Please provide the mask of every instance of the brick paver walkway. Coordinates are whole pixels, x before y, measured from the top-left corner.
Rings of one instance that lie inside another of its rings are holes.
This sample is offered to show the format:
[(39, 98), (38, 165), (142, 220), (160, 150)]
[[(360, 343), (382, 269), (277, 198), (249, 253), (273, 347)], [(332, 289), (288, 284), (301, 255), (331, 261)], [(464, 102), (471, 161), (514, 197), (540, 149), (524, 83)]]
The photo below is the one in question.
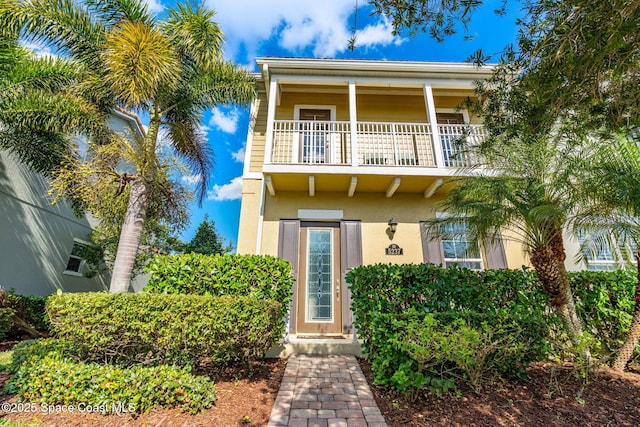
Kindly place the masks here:
[(293, 355), (288, 360), (285, 372), (271, 415), (268, 426), (274, 427), (387, 427), (370, 389), (355, 357), (350, 355)]

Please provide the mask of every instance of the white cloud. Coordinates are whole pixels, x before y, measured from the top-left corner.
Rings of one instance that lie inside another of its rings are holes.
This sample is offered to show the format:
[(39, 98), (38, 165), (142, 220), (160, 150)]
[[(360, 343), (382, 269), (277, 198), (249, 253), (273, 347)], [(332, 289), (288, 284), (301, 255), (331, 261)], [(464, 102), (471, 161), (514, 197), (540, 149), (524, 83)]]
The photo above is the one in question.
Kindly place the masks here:
[(356, 32), (356, 46), (370, 47), (378, 45), (386, 46), (390, 44), (399, 45), (404, 41), (404, 39), (393, 36), (392, 31), (392, 26), (389, 20), (387, 18), (381, 22), (379, 22), (374, 25), (368, 25), (364, 28)]
[[(342, 0), (324, 0), (320, 1), (302, 0), (280, 0), (274, 3), (262, 0), (243, 0), (223, 1), (207, 0), (207, 4), (217, 10), (216, 18), (226, 35), (226, 49), (231, 51), (233, 57), (242, 44), (251, 63), (261, 43), (276, 35), (279, 46), (295, 53), (311, 47), (314, 55), (320, 57), (331, 57), (346, 50), (351, 33), (352, 15), (355, 3)], [(361, 31), (363, 44), (370, 46), (378, 44), (387, 45), (393, 38), (390, 26), (383, 22)], [(359, 9), (358, 16), (361, 21), (381, 18), (370, 18), (367, 7)], [(245, 59), (237, 58), (240, 62)]]
[(238, 150), (239, 151), (233, 152), (231, 154), (233, 158), (236, 162), (243, 163), (245, 159), (245, 147), (243, 147)]
[(207, 199), (212, 200), (218, 201), (235, 200), (240, 199), (242, 195), (242, 177), (237, 177), (232, 179), (229, 183), (220, 186), (218, 185), (214, 185), (212, 190), (208, 192)]
[(22, 46), (32, 51), (38, 57), (45, 58), (49, 57), (56, 58), (59, 56), (54, 54), (49, 47), (41, 43), (21, 41)]
[(160, 1), (156, 0), (145, 0), (147, 4), (149, 12), (156, 13), (156, 14), (162, 12), (165, 8), (163, 4)]
[(201, 182), (202, 178), (201, 174), (197, 174), (193, 175), (185, 175), (181, 177), (181, 181), (186, 184), (189, 185), (195, 185)]
[(218, 108), (214, 108), (209, 124), (215, 126), (221, 130), (226, 133), (232, 134), (236, 132), (240, 113), (237, 109), (233, 109), (225, 113), (225, 112)]

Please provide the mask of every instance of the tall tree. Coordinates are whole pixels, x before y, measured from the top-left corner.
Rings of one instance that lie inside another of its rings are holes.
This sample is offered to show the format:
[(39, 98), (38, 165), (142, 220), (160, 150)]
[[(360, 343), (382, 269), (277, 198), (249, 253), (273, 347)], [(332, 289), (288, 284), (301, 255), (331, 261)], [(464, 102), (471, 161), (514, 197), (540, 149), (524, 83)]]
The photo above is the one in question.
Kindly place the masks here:
[(522, 244), (529, 256), (533, 267), (552, 307), (563, 321), (569, 335), (577, 342), (582, 338), (583, 327), (576, 313), (575, 304), (565, 268), (566, 253), (563, 242), (564, 233), (582, 202), (579, 189), (576, 183), (573, 165), (577, 166), (584, 154), (580, 146), (572, 141), (549, 138), (539, 141), (534, 145), (518, 140), (511, 141), (508, 150), (484, 150), (484, 167), (477, 171), (467, 169), (464, 176), (453, 180), (449, 190), (437, 208), (454, 214), (428, 221), (427, 225), (432, 237), (440, 236), (443, 229), (468, 230), (469, 236), (481, 242), (492, 243), (502, 236)]
[(234, 248), (230, 245), (225, 243), (223, 238), (221, 237), (216, 229), (214, 221), (210, 220), (207, 213), (196, 230), (194, 237), (187, 243), (182, 248), (185, 253), (191, 252), (210, 255), (215, 254), (222, 254), (230, 252)]
[[(640, 2), (624, 0), (529, 0), (524, 2), (503, 0), (494, 12), (504, 14), (507, 7), (521, 9), (518, 40), (514, 46), (506, 46), (503, 60), (512, 63), (518, 72), (513, 75), (513, 84), (525, 84), (546, 100), (548, 115), (553, 116), (569, 112), (580, 117), (582, 122), (596, 128), (637, 127), (640, 123), (640, 32), (637, 25), (640, 20)], [(484, 7), (492, 7), (496, 3), (479, 0), (369, 0), (376, 13), (389, 17), (396, 33), (408, 32), (414, 34), (419, 31), (428, 32), (438, 40), (451, 35), (462, 25), (465, 29), (476, 11)], [(479, 50), (470, 59), (480, 65), (490, 59)]]
[(607, 144), (601, 144), (591, 159), (587, 159), (592, 164), (590, 178), (585, 184), (585, 190), (590, 193), (593, 204), (576, 223), (576, 228), (585, 229), (595, 236), (594, 240), (596, 248), (621, 248), (617, 252), (622, 255), (630, 251), (629, 262), (635, 258), (638, 275), (633, 299), (635, 303), (630, 326), (624, 341), (616, 353), (612, 367), (618, 371), (623, 371), (633, 355), (640, 336), (640, 147), (637, 141), (625, 134), (620, 134), (615, 137), (606, 139)]
[(251, 74), (222, 59), (223, 34), (213, 19), (214, 11), (191, 3), (178, 5), (168, 10), (168, 17), (162, 22), (150, 14), (143, 0), (86, 0), (82, 2), (71, 0), (1, 0), (0, 5), (0, 25), (20, 33), (25, 39), (46, 44), (82, 66), (83, 76), (81, 83), (86, 88), (95, 106), (106, 113), (117, 107), (137, 112), (149, 117), (149, 125), (144, 137), (130, 145), (135, 161), (127, 165), (127, 173), (115, 171), (121, 184), (130, 186), (127, 211), (125, 215), (113, 269), (110, 292), (128, 292), (133, 268), (153, 187), (163, 183), (163, 170), (158, 161), (157, 155), (161, 145), (160, 138), (201, 177), (198, 193), (200, 202), (206, 193), (206, 187), (212, 166), (211, 151), (200, 130), (204, 110), (217, 105), (234, 103), (247, 104), (254, 96), (254, 82)]
[(8, 150), (37, 172), (48, 173), (58, 168), (63, 158), (70, 153), (74, 144), (72, 140), (73, 133), (81, 133), (102, 142), (109, 136), (109, 130), (104, 122), (106, 117), (90, 102), (85, 99), (80, 88), (76, 84), (81, 76), (81, 69), (72, 61), (56, 57), (40, 57), (17, 43), (18, 33), (6, 28), (0, 36), (0, 149)]

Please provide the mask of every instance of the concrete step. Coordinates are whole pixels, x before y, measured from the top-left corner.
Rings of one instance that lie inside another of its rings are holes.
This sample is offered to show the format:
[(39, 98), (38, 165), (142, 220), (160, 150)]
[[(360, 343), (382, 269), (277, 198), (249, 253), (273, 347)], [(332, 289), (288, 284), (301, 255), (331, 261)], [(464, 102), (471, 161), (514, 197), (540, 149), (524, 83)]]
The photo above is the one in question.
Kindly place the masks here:
[(354, 342), (352, 336), (348, 335), (344, 339), (328, 338), (308, 338), (310, 337), (298, 338), (294, 336), (289, 338), (288, 342), (281, 341), (272, 347), (267, 353), (267, 358), (287, 358), (293, 354), (318, 355), (349, 355), (362, 356), (361, 342)]

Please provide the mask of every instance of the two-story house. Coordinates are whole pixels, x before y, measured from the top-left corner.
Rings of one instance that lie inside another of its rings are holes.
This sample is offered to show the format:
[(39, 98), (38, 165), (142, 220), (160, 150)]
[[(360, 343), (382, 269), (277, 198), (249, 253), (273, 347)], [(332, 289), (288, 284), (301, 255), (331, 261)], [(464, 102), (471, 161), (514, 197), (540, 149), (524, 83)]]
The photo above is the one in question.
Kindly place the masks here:
[(289, 328), (291, 334), (314, 335), (334, 335), (350, 333), (352, 329), (349, 291), (344, 280), (345, 271), (362, 264), (429, 262), (446, 265), (457, 264), (473, 268), (518, 268), (527, 262), (520, 246), (512, 243), (488, 245), (459, 238), (451, 240), (431, 240), (425, 237), (421, 221), (445, 213), (435, 212), (434, 203), (443, 196), (441, 185), (472, 159), (456, 156), (454, 141), (463, 135), (470, 143), (483, 138), (484, 130), (477, 117), (457, 108), (466, 97), (473, 96), (474, 81), (490, 77), (491, 67), (479, 69), (470, 64), (390, 61), (283, 58), (258, 58), (258, 98), (252, 105), (243, 176), (238, 252), (277, 255), (292, 262), (296, 279)]

